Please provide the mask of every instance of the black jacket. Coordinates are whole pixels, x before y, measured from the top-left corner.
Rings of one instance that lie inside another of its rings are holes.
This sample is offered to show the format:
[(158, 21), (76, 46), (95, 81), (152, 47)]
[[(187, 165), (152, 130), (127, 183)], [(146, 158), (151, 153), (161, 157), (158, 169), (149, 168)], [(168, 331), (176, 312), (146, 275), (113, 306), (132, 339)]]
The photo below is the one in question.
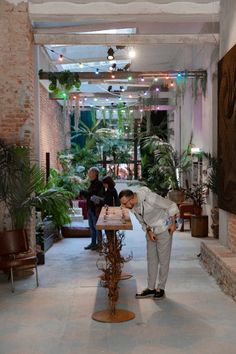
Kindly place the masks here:
[[(96, 205), (95, 205), (93, 201), (90, 200), (90, 198), (94, 195), (100, 197), (104, 197), (104, 193), (105, 191), (103, 185), (103, 183), (98, 179), (94, 179), (96, 180), (91, 181), (90, 185), (87, 191), (81, 191), (81, 195), (82, 194), (87, 198), (87, 202), (88, 208), (92, 209), (95, 213), (95, 208), (96, 210), (99, 206), (101, 210), (102, 205), (102, 201), (100, 206)], [(96, 211), (97, 213), (97, 210)]]
[(115, 188), (111, 188), (113, 189), (107, 189), (105, 192), (104, 201), (104, 205), (113, 206), (119, 206), (120, 204), (117, 191)]

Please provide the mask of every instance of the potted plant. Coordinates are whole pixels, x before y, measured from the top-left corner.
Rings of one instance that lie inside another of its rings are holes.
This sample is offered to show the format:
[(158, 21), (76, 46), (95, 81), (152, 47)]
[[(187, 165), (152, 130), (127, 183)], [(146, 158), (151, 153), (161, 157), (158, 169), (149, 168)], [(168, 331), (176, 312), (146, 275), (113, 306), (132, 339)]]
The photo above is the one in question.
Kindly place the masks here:
[(185, 192), (186, 198), (187, 199), (191, 200), (193, 202), (194, 210), (194, 215), (191, 216), (191, 233), (193, 237), (204, 237), (208, 236), (208, 216), (206, 215), (202, 215), (202, 208), (206, 201), (207, 185), (204, 183), (200, 182), (200, 183), (193, 184), (191, 188), (187, 188)]
[(181, 177), (189, 171), (192, 165), (192, 161), (190, 156), (188, 153), (188, 149), (179, 154), (172, 146), (172, 145), (158, 137), (157, 135), (153, 135), (143, 139), (143, 146), (147, 148), (151, 149), (154, 155), (154, 166), (151, 167), (149, 172), (153, 174), (153, 173), (157, 173), (161, 174), (164, 178), (165, 186), (169, 192), (168, 194), (170, 199), (178, 203), (183, 202), (185, 197), (184, 189), (181, 185)]
[(53, 188), (47, 189), (45, 181), (45, 172), (35, 164), (30, 161), (29, 154), (30, 152), (28, 147), (13, 145), (9, 145), (0, 139), (0, 201), (5, 209), (5, 216), (9, 215), (9, 224), (5, 223), (7, 218), (4, 219), (4, 231), (6, 232), (11, 229), (18, 230), (25, 229), (32, 215), (32, 210), (35, 208), (46, 213), (59, 218), (60, 210), (66, 211), (69, 207), (69, 199), (72, 194), (61, 188)]

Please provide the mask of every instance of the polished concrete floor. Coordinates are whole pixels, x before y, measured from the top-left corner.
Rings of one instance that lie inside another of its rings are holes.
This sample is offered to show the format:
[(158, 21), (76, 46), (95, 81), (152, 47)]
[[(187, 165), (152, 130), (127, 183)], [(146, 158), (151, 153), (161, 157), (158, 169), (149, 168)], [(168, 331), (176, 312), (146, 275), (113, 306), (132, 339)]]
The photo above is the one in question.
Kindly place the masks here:
[(120, 282), (120, 297), (116, 308), (127, 309), (135, 313), (135, 319), (121, 323), (105, 323), (94, 321), (90, 316), (96, 311), (108, 308), (107, 290), (100, 286), (99, 277), (100, 272), (97, 268), (98, 253), (94, 251), (85, 251), (84, 247), (90, 240), (86, 238), (74, 239), (64, 239), (55, 244), (46, 254), (46, 264), (39, 267), (40, 287), (35, 289), (35, 276), (16, 280), (16, 292), (12, 294), (4, 275), (0, 274), (0, 354), (115, 354), (150, 354), (154, 353), (165, 354), (206, 354), (236, 354), (236, 303), (219, 289), (214, 280), (205, 271), (199, 263), (198, 255), (201, 240), (191, 237), (189, 232), (176, 232), (174, 236), (171, 266), (166, 291), (166, 298), (159, 301), (148, 299), (137, 300), (133, 297), (137, 289), (141, 291), (146, 285), (146, 262), (145, 239), (140, 228), (134, 220), (134, 230), (127, 232), (122, 254), (127, 256), (132, 253), (133, 259), (125, 265), (125, 270), (134, 274), (131, 279)]

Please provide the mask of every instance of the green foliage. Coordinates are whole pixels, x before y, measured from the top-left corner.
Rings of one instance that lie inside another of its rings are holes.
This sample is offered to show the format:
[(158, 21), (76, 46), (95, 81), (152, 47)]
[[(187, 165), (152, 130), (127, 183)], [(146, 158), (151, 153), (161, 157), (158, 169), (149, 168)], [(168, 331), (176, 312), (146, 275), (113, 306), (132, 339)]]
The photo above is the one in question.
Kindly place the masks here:
[(163, 140), (155, 135), (144, 137), (142, 143), (143, 147), (150, 153), (148, 154), (153, 154), (154, 158), (154, 165), (148, 169), (149, 179), (151, 175), (158, 176), (159, 181), (161, 189), (161, 185), (164, 190), (169, 189), (181, 189), (181, 188), (177, 173), (181, 174), (189, 170), (191, 166), (191, 159), (186, 151), (180, 154), (176, 151), (173, 148), (169, 143)]
[(42, 211), (42, 215), (47, 216), (51, 219), (56, 227), (60, 227), (66, 223), (70, 222), (70, 218), (68, 214), (69, 202), (73, 195), (69, 192), (62, 188), (56, 187), (54, 188), (46, 189), (39, 194), (35, 196), (32, 201), (32, 205), (34, 205), (37, 209)]
[(197, 207), (202, 208), (203, 204), (206, 204), (207, 186), (205, 183), (201, 183), (197, 184), (193, 184), (191, 188), (188, 188), (185, 192), (186, 198), (192, 200), (194, 205)]
[(58, 215), (62, 212), (65, 214), (68, 209), (68, 200), (72, 195), (63, 189), (56, 189), (50, 190), (45, 183), (45, 172), (35, 164), (31, 163), (29, 156), (29, 148), (6, 144), (0, 140), (0, 201), (4, 202), (5, 206), (9, 212), (11, 219), (13, 228), (20, 229), (25, 227), (31, 216), (34, 206), (44, 212), (50, 212), (52, 217), (55, 217), (56, 226), (60, 224)]
[[(64, 70), (66, 71), (58, 72), (49, 72), (48, 74), (48, 78), (50, 82), (49, 86), (49, 90), (53, 92), (56, 96), (63, 94), (64, 94), (64, 98), (68, 98), (69, 92), (75, 87), (78, 92), (80, 90), (81, 82), (78, 73), (71, 72), (68, 70)], [(39, 72), (39, 77), (43, 72), (41, 69)]]
[(72, 198), (76, 197), (79, 193), (81, 189), (85, 189), (87, 186), (87, 181), (83, 179), (78, 174), (73, 167), (69, 172), (64, 171), (60, 173), (54, 169), (50, 169), (50, 174), (49, 179), (47, 185), (48, 188), (54, 188), (56, 187), (62, 189), (62, 188), (66, 191), (71, 193), (71, 198)]
[(213, 156), (209, 153), (204, 153), (204, 155), (207, 159), (209, 163), (208, 170), (208, 177), (206, 183), (209, 189), (217, 196), (218, 196), (219, 192), (219, 163), (217, 158)]

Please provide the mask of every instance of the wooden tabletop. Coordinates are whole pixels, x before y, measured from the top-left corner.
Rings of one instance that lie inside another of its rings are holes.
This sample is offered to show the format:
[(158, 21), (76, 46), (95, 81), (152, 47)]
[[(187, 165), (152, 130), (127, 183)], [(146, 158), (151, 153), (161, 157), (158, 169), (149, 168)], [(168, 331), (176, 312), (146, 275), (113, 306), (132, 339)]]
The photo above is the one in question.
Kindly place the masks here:
[(101, 211), (97, 222), (96, 227), (99, 230), (132, 230), (133, 228), (128, 209), (119, 207), (112, 207), (108, 206), (110, 207), (103, 207)]

